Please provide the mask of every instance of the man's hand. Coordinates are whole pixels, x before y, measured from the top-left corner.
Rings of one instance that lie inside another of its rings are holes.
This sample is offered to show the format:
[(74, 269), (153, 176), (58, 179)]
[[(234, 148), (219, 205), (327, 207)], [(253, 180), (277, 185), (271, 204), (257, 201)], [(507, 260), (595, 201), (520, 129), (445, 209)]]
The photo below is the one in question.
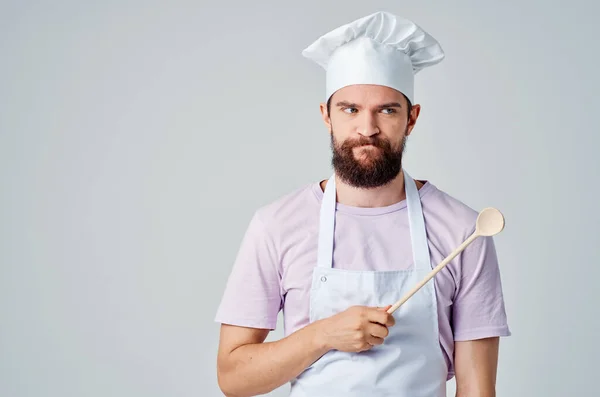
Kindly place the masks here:
[(387, 309), (391, 306), (383, 307), (352, 306), (344, 311), (325, 319), (320, 322), (319, 334), (322, 336), (324, 345), (329, 349), (333, 349), (346, 352), (359, 352), (371, 349), (374, 346), (382, 344), (389, 333), (388, 327), (395, 325), (395, 320), (393, 316), (387, 313)]

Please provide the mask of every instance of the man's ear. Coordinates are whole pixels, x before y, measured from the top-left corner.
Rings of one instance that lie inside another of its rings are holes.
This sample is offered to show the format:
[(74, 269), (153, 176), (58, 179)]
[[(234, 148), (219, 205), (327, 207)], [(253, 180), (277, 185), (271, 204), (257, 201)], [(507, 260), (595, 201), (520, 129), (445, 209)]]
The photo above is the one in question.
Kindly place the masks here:
[(330, 134), (332, 133), (331, 122), (330, 117), (327, 110), (327, 104), (325, 103), (321, 103), (320, 105), (320, 109), (323, 121), (327, 129)]
[(415, 125), (420, 113), (421, 107), (419, 104), (416, 104), (412, 106), (409, 116), (409, 120), (407, 125), (407, 129), (406, 136), (410, 135)]

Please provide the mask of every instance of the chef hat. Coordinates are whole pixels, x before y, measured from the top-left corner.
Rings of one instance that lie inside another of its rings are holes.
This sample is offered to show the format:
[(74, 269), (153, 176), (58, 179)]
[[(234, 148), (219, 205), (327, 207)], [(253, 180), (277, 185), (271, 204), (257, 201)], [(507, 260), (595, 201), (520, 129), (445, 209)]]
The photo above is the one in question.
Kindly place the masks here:
[(414, 104), (414, 75), (423, 68), (437, 64), (443, 60), (444, 52), (436, 40), (413, 22), (396, 16), (387, 12), (376, 12), (335, 29), (319, 38), (301, 53), (326, 69), (326, 101), (336, 91), (346, 86), (356, 84), (373, 84), (391, 87), (401, 92)]

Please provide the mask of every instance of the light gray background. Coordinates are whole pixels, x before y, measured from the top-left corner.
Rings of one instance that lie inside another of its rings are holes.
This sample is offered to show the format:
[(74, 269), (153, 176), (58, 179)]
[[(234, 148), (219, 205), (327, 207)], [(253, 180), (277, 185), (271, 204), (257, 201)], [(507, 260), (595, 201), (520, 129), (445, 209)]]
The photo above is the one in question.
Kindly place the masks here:
[[(212, 321), (241, 238), (254, 209), (293, 189), (329, 176), (330, 143), (317, 109), (324, 93), (324, 71), (301, 56), (301, 50), (326, 31), (377, 10), (387, 10), (412, 19), (439, 39), (447, 53), (445, 62), (418, 75), (415, 93), (424, 110), (408, 144), (406, 166), (416, 178), (427, 179), (476, 209), (494, 205), (506, 215), (507, 227), (496, 239), (512, 336), (502, 341), (498, 380), (498, 396), (597, 396), (598, 318), (599, 238), (598, 191), (599, 154), (598, 4), (593, 1), (414, 2), (402, 1), (321, 1), (287, 2), (117, 1), (89, 2), (60, 0), (51, 2), (2, 1), (0, 8), (0, 271), (0, 395), (8, 397), (91, 396), (220, 396), (214, 369), (219, 327)], [(285, 396), (286, 386), (271, 396)], [(268, 338), (281, 337), (281, 328)]]

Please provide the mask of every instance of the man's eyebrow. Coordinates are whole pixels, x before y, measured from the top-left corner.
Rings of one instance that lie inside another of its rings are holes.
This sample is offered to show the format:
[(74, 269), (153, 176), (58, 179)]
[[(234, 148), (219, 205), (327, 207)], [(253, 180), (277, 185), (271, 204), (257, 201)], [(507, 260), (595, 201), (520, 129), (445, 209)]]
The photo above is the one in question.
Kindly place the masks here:
[(354, 103), (352, 103), (345, 101), (341, 101), (336, 103), (336, 106), (341, 107), (347, 107), (354, 108), (358, 108), (358, 105)]
[(402, 108), (402, 105), (400, 103), (396, 102), (389, 102), (391, 103), (386, 103), (379, 106), (379, 108), (391, 108), (395, 107)]
[[(398, 102), (388, 102), (390, 103), (385, 103), (378, 106), (376, 107), (381, 109), (386, 108), (402, 108), (402, 105)], [(355, 103), (353, 103), (346, 101), (341, 101), (336, 103), (336, 106), (340, 107), (355, 108), (359, 108), (360, 106)]]

